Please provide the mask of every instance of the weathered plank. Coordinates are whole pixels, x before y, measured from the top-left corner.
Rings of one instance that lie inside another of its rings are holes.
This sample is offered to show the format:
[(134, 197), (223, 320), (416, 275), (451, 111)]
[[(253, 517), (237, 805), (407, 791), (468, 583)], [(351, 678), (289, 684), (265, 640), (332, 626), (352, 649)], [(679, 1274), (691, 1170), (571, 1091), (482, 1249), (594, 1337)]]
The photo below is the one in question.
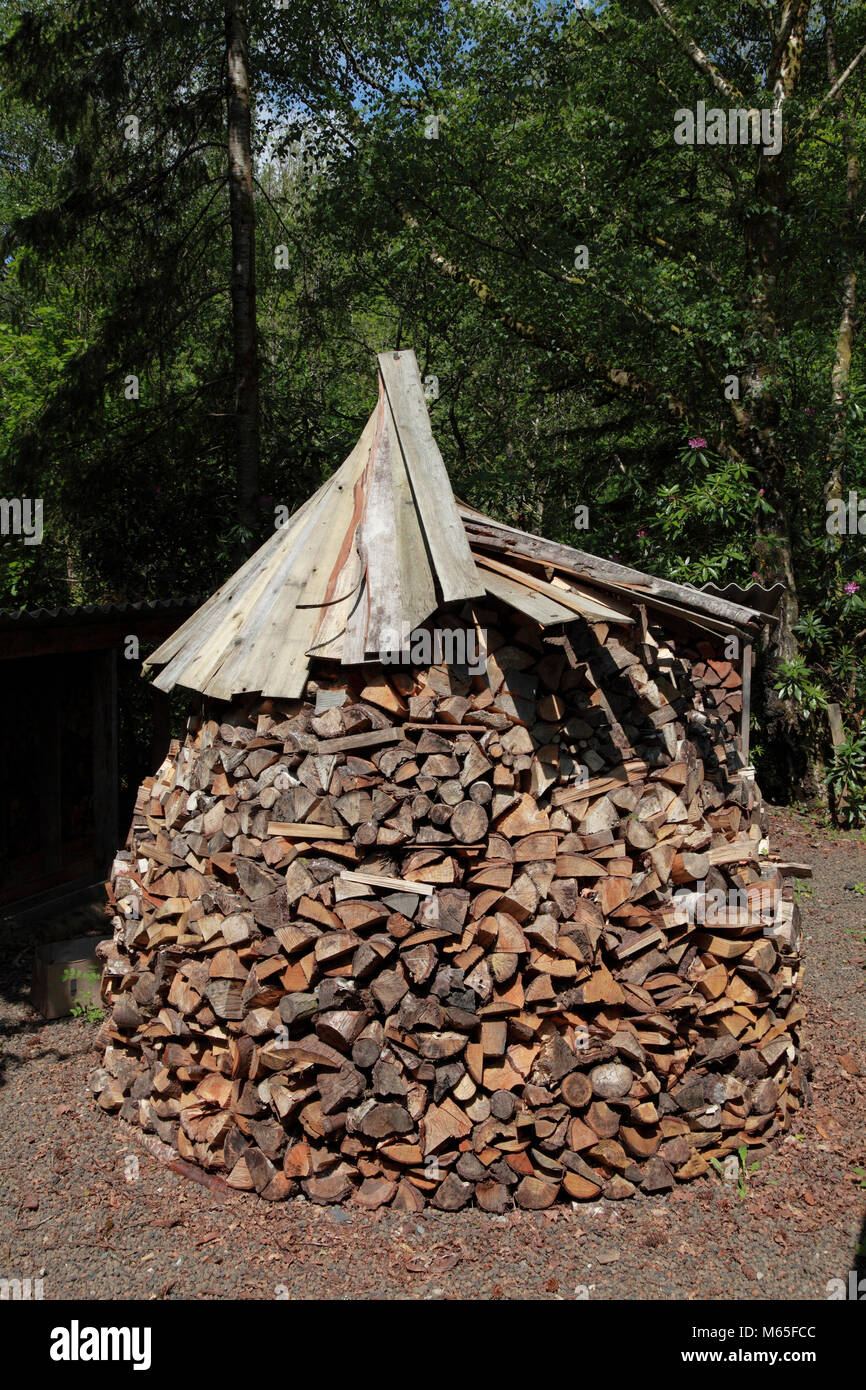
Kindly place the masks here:
[(415, 354), (409, 350), (380, 354), (378, 359), (381, 376), (396, 427), (397, 435), (415, 506), (420, 517), (428, 549), (446, 602), (481, 596), (484, 588), (472, 557), (445, 467), (432, 431)]

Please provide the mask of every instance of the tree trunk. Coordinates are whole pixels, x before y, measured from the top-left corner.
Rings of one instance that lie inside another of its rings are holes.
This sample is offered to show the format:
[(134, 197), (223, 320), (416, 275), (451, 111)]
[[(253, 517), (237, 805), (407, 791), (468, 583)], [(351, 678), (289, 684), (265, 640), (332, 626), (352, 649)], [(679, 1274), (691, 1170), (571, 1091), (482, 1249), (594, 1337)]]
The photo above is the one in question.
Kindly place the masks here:
[[(781, 414), (777, 387), (763, 361), (754, 361), (747, 375), (747, 450), (759, 476), (766, 499), (774, 509), (772, 514), (759, 513), (755, 550), (762, 577), (768, 584), (780, 580), (786, 587), (771, 645), (778, 658), (786, 661), (797, 654), (798, 643), (793, 630), (798, 620), (799, 608), (793, 561), (791, 528), (785, 499), (791, 495), (789, 461), (781, 458), (777, 434)], [(771, 157), (762, 152), (756, 182), (756, 200), (761, 210), (746, 222), (746, 249), (752, 281), (752, 314), (756, 341), (764, 345), (765, 359), (772, 358), (771, 346), (779, 335), (779, 282), (781, 266), (781, 227), (790, 199), (790, 151), (783, 140), (782, 152)], [(772, 81), (775, 109), (783, 121), (787, 103), (799, 80), (805, 28), (809, 10), (807, 0), (790, 0), (784, 8), (783, 41), (773, 59), (767, 80)]]
[(245, 5), (226, 5), (225, 16), (227, 71), (227, 114), (230, 210), (232, 254), (231, 285), (233, 328), (234, 378), (234, 401), (239, 523), (250, 535), (242, 549), (248, 551), (256, 530), (259, 462), (259, 369), (256, 319), (255, 275), (255, 242), (249, 70), (246, 9)]
[[(780, 700), (773, 687), (778, 663), (796, 656), (799, 646), (795, 632), (799, 610), (788, 499), (792, 494), (790, 461), (783, 457), (777, 440), (782, 411), (773, 366), (780, 319), (781, 228), (790, 198), (791, 152), (784, 142), (780, 153), (771, 157), (762, 152), (755, 183), (757, 213), (747, 217), (744, 228), (746, 257), (749, 271), (752, 330), (755, 354), (744, 375), (744, 402), (735, 410), (741, 447), (755, 470), (771, 513), (758, 512), (754, 549), (756, 566), (764, 583), (782, 582), (785, 587), (763, 666), (762, 697), (767, 768), (762, 769), (762, 781), (775, 784), (764, 788), (775, 798), (787, 796), (794, 787), (813, 795), (816, 782), (811, 770), (805, 728), (795, 709)], [(783, 35), (767, 76), (781, 120), (799, 77), (804, 33), (809, 7), (805, 0), (789, 0), (784, 11)]]
[[(831, 393), (834, 415), (829, 453), (831, 465), (825, 487), (825, 500), (841, 498), (843, 490), (843, 471), (845, 460), (845, 396), (848, 388), (854, 339), (856, 302), (856, 213), (859, 191), (859, 160), (857, 143), (843, 97), (838, 94), (833, 99), (846, 153), (846, 194), (840, 234), (840, 245), (842, 253), (842, 283), (841, 304), (833, 366), (831, 374)], [(832, 11), (828, 11), (826, 15), (827, 73), (832, 87), (839, 75)], [(842, 538), (835, 537), (835, 546), (839, 547)]]

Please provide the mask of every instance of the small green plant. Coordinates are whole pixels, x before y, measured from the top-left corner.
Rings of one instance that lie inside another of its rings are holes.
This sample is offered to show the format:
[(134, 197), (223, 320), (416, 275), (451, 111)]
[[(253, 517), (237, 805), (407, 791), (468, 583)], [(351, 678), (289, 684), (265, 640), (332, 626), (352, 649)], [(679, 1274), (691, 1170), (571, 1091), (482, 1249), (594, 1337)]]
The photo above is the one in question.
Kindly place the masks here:
[(856, 1165), (854, 1168), (854, 1174), (858, 1180), (857, 1184), (860, 1190), (866, 1190), (866, 1168), (860, 1165)]
[(852, 886), (852, 891), (861, 896), (866, 894), (866, 883), (856, 882)]
[[(97, 1023), (104, 1020), (105, 1014), (102, 1008), (89, 1000), (73, 1003), (70, 1012), (73, 1017), (82, 1018), (89, 1023)], [(102, 972), (92, 967), (83, 970), (73, 967), (67, 967), (62, 976), (63, 981), (85, 981), (92, 984), (100, 982)]]
[(793, 892), (795, 901), (799, 902), (805, 899), (808, 899), (814, 896), (814, 890), (813, 886), (802, 881), (798, 880), (794, 886)]
[(806, 720), (827, 706), (827, 697), (823, 688), (807, 665), (803, 657), (798, 655), (789, 660), (780, 663), (774, 687), (782, 699), (791, 701)]
[[(748, 1150), (746, 1145), (741, 1145), (737, 1152), (737, 1165), (736, 1174), (738, 1195), (744, 1199), (748, 1193), (748, 1182), (751, 1176), (759, 1168), (759, 1163), (756, 1159), (750, 1166), (748, 1162)], [(710, 1163), (723, 1181), (730, 1181), (732, 1174), (717, 1157), (711, 1157)]]
[[(866, 734), (861, 733), (855, 736), (851, 735), (835, 748), (828, 774), (828, 785), (834, 796), (836, 819), (849, 828), (862, 824), (866, 817)], [(856, 884), (855, 891), (860, 891)]]

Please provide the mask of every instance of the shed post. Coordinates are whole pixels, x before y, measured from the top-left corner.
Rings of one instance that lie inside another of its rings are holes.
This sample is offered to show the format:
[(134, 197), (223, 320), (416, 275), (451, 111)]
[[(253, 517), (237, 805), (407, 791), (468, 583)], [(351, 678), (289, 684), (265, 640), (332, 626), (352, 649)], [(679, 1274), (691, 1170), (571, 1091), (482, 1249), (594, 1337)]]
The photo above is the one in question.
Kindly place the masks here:
[(752, 642), (747, 642), (744, 647), (742, 665), (742, 703), (740, 741), (742, 758), (745, 766), (750, 766), (750, 711), (751, 677), (753, 658)]

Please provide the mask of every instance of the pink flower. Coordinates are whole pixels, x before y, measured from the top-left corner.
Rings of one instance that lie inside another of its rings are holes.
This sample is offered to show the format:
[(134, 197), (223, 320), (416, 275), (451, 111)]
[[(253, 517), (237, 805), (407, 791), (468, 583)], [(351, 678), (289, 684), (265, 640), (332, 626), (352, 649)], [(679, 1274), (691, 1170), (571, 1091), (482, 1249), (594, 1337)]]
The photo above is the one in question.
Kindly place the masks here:
[(814, 416), (815, 412), (814, 407), (808, 406), (804, 408), (804, 413), (810, 416)]
[(755, 579), (759, 578), (759, 575), (757, 571), (752, 571), (752, 573), (751, 577)]
[(707, 442), (705, 438), (701, 437), (695, 437), (688, 440), (689, 448), (695, 449), (699, 449), (707, 447)]
[(647, 532), (645, 529), (642, 529), (637, 532), (637, 536), (640, 537), (646, 536)]
[(856, 593), (860, 588), (859, 584), (852, 582), (847, 582), (844, 586), (844, 592), (850, 594)]
[(766, 489), (762, 488), (758, 490), (758, 496), (764, 496), (765, 494), (765, 490)]

